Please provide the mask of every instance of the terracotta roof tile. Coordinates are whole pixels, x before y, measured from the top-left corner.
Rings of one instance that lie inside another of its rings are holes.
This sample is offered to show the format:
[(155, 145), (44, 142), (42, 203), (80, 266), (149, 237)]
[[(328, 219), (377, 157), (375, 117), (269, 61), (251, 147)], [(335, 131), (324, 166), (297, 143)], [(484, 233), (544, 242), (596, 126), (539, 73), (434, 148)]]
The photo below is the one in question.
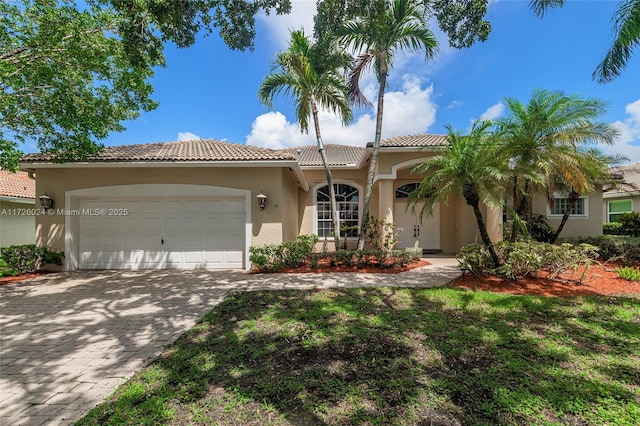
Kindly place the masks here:
[[(325, 144), (325, 151), (330, 166), (339, 166), (358, 165), (367, 153), (366, 148), (362, 147), (333, 144)], [(293, 154), (301, 167), (306, 167), (323, 166), (322, 160), (316, 145), (310, 145), (306, 146), (283, 149), (282, 152)]]
[[(120, 162), (139, 161), (222, 161), (279, 160), (290, 160), (295, 159), (294, 155), (264, 148), (250, 146), (208, 139), (173, 142), (112, 146), (107, 147), (98, 155), (87, 160), (91, 162), (105, 162), (116, 161)], [(51, 161), (53, 156), (46, 154), (29, 154), (23, 157), (22, 162), (32, 162)]]
[(0, 170), (0, 196), (22, 198), (35, 199), (35, 180), (29, 178), (27, 173), (23, 172), (17, 172), (15, 173), (4, 170)]
[[(380, 145), (382, 147), (411, 147), (434, 146), (440, 146), (449, 145), (446, 139), (446, 135), (430, 134), (415, 134), (417, 135), (398, 136), (381, 140)], [(372, 141), (367, 144), (369, 148), (373, 146)]]

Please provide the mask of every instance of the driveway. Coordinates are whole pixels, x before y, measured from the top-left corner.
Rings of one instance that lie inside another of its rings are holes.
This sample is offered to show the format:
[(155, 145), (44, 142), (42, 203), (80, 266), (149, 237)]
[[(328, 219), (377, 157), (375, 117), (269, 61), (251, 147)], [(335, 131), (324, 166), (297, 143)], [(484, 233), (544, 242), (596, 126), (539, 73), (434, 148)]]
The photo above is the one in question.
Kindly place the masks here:
[(10, 425), (71, 424), (100, 402), (135, 372), (147, 364), (228, 295), (236, 291), (378, 286), (432, 287), (441, 285), (460, 275), (455, 258), (441, 257), (427, 258), (433, 265), (400, 274), (283, 274), (253, 275), (240, 271), (113, 271), (58, 273), (19, 283), (0, 286), (0, 424)]

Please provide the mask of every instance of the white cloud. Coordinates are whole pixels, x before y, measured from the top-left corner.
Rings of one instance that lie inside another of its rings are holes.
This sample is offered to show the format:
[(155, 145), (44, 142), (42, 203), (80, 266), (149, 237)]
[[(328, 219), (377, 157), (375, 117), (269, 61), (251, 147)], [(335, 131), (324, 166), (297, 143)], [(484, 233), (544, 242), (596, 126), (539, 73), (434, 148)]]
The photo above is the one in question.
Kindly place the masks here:
[(499, 117), (503, 114), (505, 107), (505, 106), (500, 100), (498, 103), (493, 105), (486, 110), (480, 117), (480, 120), (491, 120), (495, 119)]
[[(428, 127), (435, 123), (436, 106), (432, 99), (433, 95), (433, 85), (421, 88), (421, 82), (417, 77), (405, 74), (401, 91), (386, 92), (384, 100), (383, 138), (427, 132)], [(246, 144), (276, 149), (294, 146), (315, 144), (315, 135), (311, 125), (309, 135), (301, 134), (297, 123), (288, 121), (282, 113), (277, 111), (260, 115), (254, 121), (251, 132), (246, 139)], [(375, 109), (373, 108), (367, 112), (360, 115), (349, 126), (343, 126), (337, 116), (329, 112), (321, 111), (319, 117), (323, 141), (329, 143), (364, 146), (368, 142), (373, 140), (375, 129)]]
[(634, 162), (640, 161), (640, 99), (626, 105), (625, 110), (628, 117), (621, 121), (619, 120), (613, 123), (613, 126), (616, 127), (620, 134), (618, 139), (614, 145), (601, 147), (604, 151), (610, 154), (617, 154), (625, 156), (629, 161)]
[(263, 13), (257, 17), (265, 26), (275, 44), (277, 49), (282, 49), (287, 46), (290, 39), (290, 30), (296, 30), (304, 28), (306, 35), (313, 35), (313, 18), (316, 13), (316, 2), (313, 0), (292, 0), (292, 6), (291, 13), (287, 15), (276, 15), (274, 11), (268, 16)]
[(178, 132), (178, 141), (184, 141), (197, 140), (202, 139), (197, 135), (193, 133), (186, 131), (188, 132)]
[(457, 100), (452, 100), (447, 106), (445, 109), (449, 110), (450, 109), (456, 108), (463, 105), (464, 103), (464, 102)]

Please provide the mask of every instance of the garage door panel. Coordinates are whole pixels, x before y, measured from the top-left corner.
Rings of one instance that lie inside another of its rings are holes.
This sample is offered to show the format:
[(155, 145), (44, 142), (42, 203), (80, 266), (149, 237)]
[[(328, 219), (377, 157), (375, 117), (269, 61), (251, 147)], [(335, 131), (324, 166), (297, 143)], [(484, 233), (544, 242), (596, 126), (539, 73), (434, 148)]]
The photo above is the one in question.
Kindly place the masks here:
[(79, 221), (80, 238), (79, 243), (80, 267), (84, 269), (147, 269), (170, 268), (241, 268), (244, 264), (245, 236), (245, 201), (241, 198), (206, 200), (128, 200), (124, 201), (104, 200), (80, 200), (80, 209), (126, 209), (127, 215), (113, 217), (105, 216), (80, 216)]

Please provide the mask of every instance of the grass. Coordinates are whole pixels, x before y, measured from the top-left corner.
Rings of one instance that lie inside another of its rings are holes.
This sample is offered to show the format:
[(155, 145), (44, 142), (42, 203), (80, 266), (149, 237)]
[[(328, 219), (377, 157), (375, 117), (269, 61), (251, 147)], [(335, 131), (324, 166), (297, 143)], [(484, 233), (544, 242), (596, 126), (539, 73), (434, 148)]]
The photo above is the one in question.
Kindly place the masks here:
[(0, 259), (0, 277), (10, 276), (14, 276), (18, 275), (18, 272), (9, 267), (4, 261), (4, 260)]
[(640, 419), (640, 300), (610, 297), (556, 298), (510, 295), (452, 289), (402, 289), (384, 288), (310, 291), (251, 292), (234, 295), (222, 303), (164, 353), (78, 423), (84, 425), (218, 424), (222, 425), (339, 424), (370, 425), (441, 424), (487, 425), (506, 424), (552, 424), (633, 425)]

